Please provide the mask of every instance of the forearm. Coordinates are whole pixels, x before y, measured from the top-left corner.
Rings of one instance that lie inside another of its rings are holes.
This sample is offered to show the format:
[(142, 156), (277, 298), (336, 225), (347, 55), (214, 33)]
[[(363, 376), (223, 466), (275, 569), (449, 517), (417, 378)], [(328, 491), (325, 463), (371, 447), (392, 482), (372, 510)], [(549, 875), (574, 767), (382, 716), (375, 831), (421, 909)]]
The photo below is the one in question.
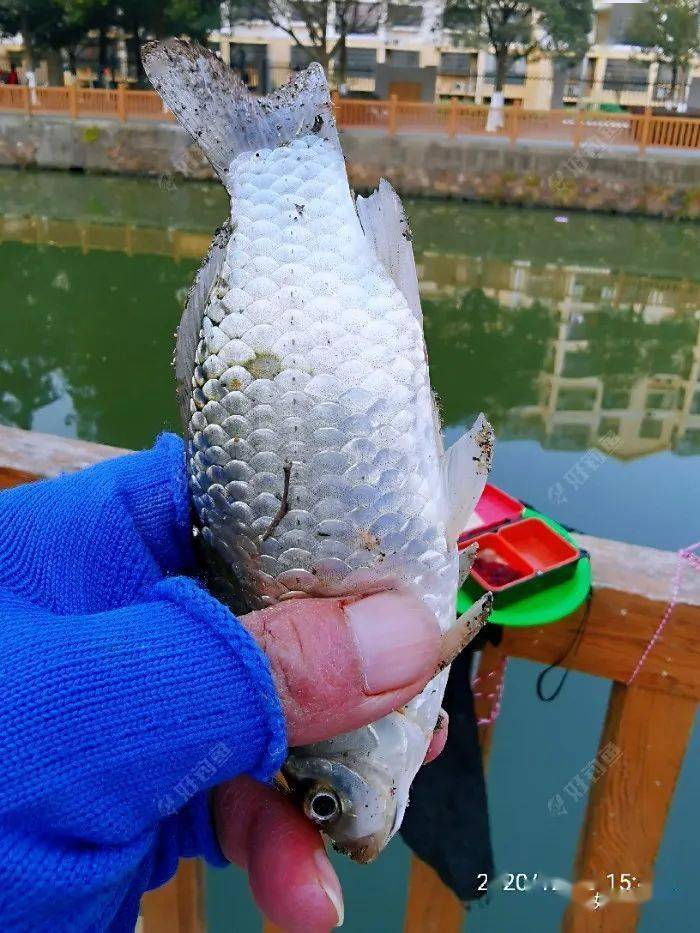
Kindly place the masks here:
[[(44, 896), (51, 902), (55, 918), (78, 909), (72, 900), (83, 883), (90, 888), (82, 893), (94, 906), (79, 909), (109, 911), (134, 882), (143, 889), (166, 881), (181, 855), (205, 854), (216, 862), (220, 857), (208, 815), (207, 791), (217, 783), (244, 772), (268, 780), (280, 764), (285, 752), (284, 725), (266, 660), (247, 633), (223, 607), (187, 578), (171, 578), (156, 585), (145, 603), (85, 616), (56, 616), (6, 592), (0, 592), (0, 676), (5, 687), (0, 698), (0, 755), (5, 767), (0, 790), (0, 828), (6, 829), (0, 916), (27, 916), (29, 890), (40, 913)], [(32, 888), (38, 865), (51, 863), (51, 886)]]

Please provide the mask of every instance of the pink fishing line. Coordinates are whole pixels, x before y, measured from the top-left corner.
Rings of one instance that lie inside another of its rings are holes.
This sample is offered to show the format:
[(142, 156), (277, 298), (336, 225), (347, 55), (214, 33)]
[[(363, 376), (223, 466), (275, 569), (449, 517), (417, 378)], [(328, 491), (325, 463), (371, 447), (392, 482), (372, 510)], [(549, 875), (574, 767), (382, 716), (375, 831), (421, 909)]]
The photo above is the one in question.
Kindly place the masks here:
[(641, 656), (632, 674), (626, 682), (628, 686), (633, 683), (660, 637), (671, 616), (674, 609), (680, 598), (682, 578), (686, 563), (695, 569), (700, 569), (700, 558), (692, 552), (700, 548), (700, 541), (677, 552), (677, 563), (670, 601), (658, 626)]

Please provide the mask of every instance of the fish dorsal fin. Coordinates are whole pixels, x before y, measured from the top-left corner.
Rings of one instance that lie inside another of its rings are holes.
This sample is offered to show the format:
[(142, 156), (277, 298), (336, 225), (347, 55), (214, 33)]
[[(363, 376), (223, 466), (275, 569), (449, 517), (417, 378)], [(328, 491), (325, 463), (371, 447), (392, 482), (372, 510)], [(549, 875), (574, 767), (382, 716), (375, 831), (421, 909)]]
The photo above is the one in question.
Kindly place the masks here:
[(418, 320), (422, 321), (417, 274), (412, 245), (412, 236), (408, 220), (399, 197), (389, 182), (381, 178), (379, 186), (369, 197), (358, 196), (356, 200), (357, 212), (366, 238), (372, 245), (378, 258), (398, 288), (403, 294), (410, 308)]
[(178, 329), (174, 361), (177, 386), (177, 397), (180, 408), (183, 425), (186, 432), (191, 415), (189, 405), (192, 392), (192, 380), (194, 363), (204, 316), (209, 297), (218, 279), (226, 253), (226, 247), (232, 232), (230, 223), (226, 222), (216, 231), (208, 253), (200, 267), (188, 295)]
[(494, 439), (493, 430), (483, 414), (480, 414), (469, 432), (465, 433), (446, 452), (444, 462), (444, 473), (449, 509), (449, 517), (447, 531), (448, 540), (455, 540), (463, 531), (483, 491), (491, 467)]
[(224, 183), (232, 160), (241, 153), (286, 145), (297, 137), (313, 133), (339, 146), (328, 86), (321, 65), (313, 64), (267, 97), (255, 98), (234, 72), (210, 50), (180, 38), (145, 43), (142, 49), (143, 64), (149, 79), (180, 124), (192, 135)]

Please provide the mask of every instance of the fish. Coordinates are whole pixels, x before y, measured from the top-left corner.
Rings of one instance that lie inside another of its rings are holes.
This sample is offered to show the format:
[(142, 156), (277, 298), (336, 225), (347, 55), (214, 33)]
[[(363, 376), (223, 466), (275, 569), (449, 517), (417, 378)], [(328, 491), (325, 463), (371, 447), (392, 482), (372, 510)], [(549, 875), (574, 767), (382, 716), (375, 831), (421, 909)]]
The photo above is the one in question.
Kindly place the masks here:
[[(142, 55), (147, 76), (173, 114), (201, 148), (230, 196), (230, 215), (220, 227), (190, 291), (179, 326), (175, 354), (177, 393), (184, 427), (194, 526), (209, 589), (237, 614), (307, 597), (349, 597), (391, 589), (410, 590), (432, 609), (444, 632), (456, 623), (456, 592), (474, 557), (474, 549), (459, 554), (457, 541), (483, 490), (492, 460), (494, 433), (483, 415), (448, 450), (444, 449), (437, 405), (431, 388), (411, 229), (398, 195), (385, 179), (367, 198), (351, 192), (324, 71), (315, 63), (267, 97), (255, 98), (229, 68), (211, 52), (189, 41), (172, 39), (145, 44)], [(374, 860), (401, 825), (412, 780), (423, 761), (438, 719), (448, 671), (444, 669), (405, 707), (364, 728), (310, 746), (290, 749), (282, 773), (285, 786), (337, 849), (362, 862)], [(486, 622), (491, 604), (489, 593), (468, 612), (465, 642)]]

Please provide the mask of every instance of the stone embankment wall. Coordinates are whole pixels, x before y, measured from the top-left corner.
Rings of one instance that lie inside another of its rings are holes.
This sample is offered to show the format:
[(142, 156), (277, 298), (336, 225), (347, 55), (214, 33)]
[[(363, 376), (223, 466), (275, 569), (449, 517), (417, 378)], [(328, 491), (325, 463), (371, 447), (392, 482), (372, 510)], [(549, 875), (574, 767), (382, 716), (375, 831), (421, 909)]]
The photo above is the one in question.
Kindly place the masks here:
[[(393, 137), (368, 131), (343, 131), (343, 146), (352, 185), (359, 191), (375, 187), (380, 177), (387, 177), (402, 194), (540, 206), (634, 213), (678, 218), (700, 216), (700, 152), (649, 150), (643, 155), (632, 149), (620, 147), (583, 148), (577, 153), (549, 142), (509, 144), (499, 139), (437, 137), (426, 134), (399, 134)], [(183, 130), (171, 123), (71, 120), (61, 117), (31, 117), (3, 113), (0, 117), (0, 166), (64, 169), (202, 179), (213, 175), (200, 150)]]

